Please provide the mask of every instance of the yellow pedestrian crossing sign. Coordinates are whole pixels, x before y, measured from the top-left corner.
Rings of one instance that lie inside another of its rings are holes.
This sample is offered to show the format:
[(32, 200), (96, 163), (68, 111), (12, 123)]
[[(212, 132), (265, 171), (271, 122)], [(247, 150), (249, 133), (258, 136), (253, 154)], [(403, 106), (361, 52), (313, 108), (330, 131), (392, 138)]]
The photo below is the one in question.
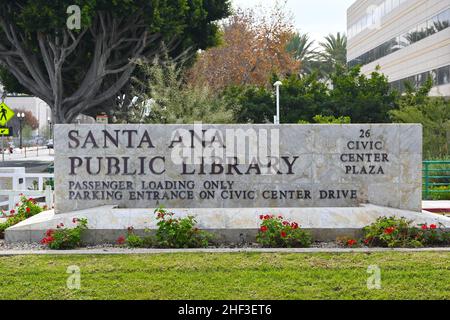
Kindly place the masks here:
[(11, 133), (10, 128), (0, 128), (0, 136), (11, 136)]
[(0, 126), (5, 126), (8, 121), (15, 115), (14, 111), (9, 108), (5, 103), (1, 103), (0, 106)]

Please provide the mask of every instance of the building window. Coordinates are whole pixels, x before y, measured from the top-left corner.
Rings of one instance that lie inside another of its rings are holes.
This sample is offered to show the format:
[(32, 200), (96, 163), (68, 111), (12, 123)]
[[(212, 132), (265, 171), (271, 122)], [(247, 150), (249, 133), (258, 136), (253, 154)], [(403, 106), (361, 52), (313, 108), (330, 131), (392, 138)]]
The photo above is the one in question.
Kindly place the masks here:
[(438, 69), (438, 85), (442, 85), (449, 84), (450, 82), (450, 66), (446, 66)]
[(418, 88), (426, 83), (427, 80), (431, 77), (434, 86), (442, 85), (446, 85), (450, 84), (450, 65), (435, 69), (428, 72), (424, 72), (419, 74), (402, 79), (391, 82), (390, 85), (392, 90), (396, 90), (402, 93), (406, 90), (406, 83), (409, 82), (413, 87)]
[[(360, 64), (365, 65), (377, 60), (394, 52), (406, 47), (419, 41), (435, 33), (450, 27), (450, 8), (441, 13), (414, 27), (409, 31), (398, 36), (388, 41), (365, 53), (348, 63), (349, 66), (354, 66)], [(358, 31), (361, 27), (362, 20), (360, 20), (358, 24)]]

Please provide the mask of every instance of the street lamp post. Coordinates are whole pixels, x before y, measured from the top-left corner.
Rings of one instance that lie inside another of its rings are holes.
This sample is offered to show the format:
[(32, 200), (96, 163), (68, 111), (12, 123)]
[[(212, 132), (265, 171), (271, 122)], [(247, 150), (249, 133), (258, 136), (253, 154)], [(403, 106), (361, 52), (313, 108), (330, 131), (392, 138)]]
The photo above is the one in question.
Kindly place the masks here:
[(280, 86), (282, 85), (282, 81), (278, 81), (274, 83), (274, 85), (276, 88), (276, 115), (274, 118), (275, 121), (274, 122), (275, 125), (279, 125), (280, 123)]
[(52, 132), (52, 122), (50, 117), (48, 117), (47, 121), (48, 119), (49, 131), (49, 137), (50, 135), (49, 139), (51, 139), (53, 137)]
[(19, 131), (20, 137), (19, 148), (21, 149), (23, 148), (23, 144), (22, 133), (23, 126), (22, 124), (25, 118), (25, 114), (23, 112), (21, 113), (19, 112), (17, 116), (19, 121)]

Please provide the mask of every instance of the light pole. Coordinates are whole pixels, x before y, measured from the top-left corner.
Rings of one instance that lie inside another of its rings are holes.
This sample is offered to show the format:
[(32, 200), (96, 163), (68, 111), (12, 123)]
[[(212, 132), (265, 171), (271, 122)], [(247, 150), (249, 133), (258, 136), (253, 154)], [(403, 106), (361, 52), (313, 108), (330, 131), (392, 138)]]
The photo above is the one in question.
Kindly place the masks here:
[(48, 117), (47, 121), (48, 119), (49, 131), (49, 139), (51, 139), (53, 137), (52, 132), (52, 122), (50, 117)]
[(25, 114), (22, 112), (21, 114), (20, 111), (17, 115), (19, 122), (19, 131), (20, 137), (19, 148), (22, 149), (23, 147), (22, 131), (23, 127), (22, 124), (25, 118)]
[(278, 81), (274, 83), (274, 85), (276, 88), (276, 116), (274, 116), (274, 123), (275, 125), (279, 125), (280, 123), (280, 86), (282, 85), (282, 81)]

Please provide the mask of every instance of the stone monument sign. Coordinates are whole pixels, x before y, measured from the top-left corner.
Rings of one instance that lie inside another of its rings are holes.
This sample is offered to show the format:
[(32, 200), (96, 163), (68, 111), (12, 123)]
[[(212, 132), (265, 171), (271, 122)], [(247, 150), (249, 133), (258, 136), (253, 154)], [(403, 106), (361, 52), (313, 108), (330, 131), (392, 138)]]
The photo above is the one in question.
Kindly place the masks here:
[(117, 205), (122, 208), (154, 208), (162, 205), (168, 208), (274, 208), (328, 207), (356, 207), (366, 203), (395, 208), (416, 211), (421, 211), (421, 193), (422, 129), (420, 125), (234, 125), (100, 125), (70, 125), (55, 125), (55, 194), (56, 212), (61, 213), (107, 205)]

